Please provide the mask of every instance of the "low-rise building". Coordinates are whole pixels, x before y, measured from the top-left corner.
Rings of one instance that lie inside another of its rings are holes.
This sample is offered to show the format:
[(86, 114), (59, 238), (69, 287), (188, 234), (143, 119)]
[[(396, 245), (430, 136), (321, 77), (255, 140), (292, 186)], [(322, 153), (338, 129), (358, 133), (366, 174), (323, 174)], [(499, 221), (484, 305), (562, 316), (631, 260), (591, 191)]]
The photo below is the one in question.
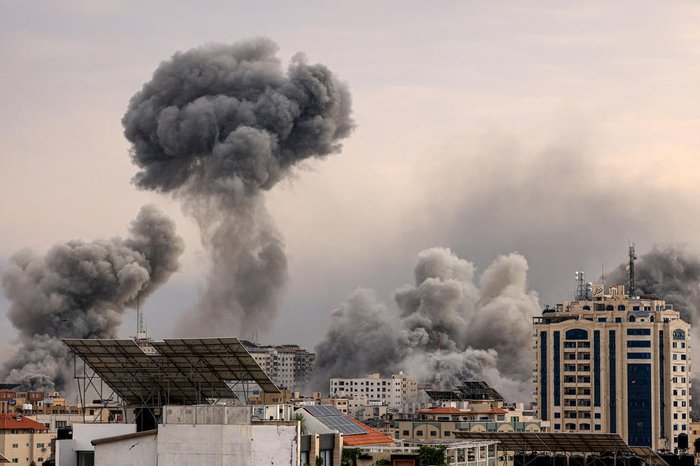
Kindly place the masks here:
[(39, 464), (51, 457), (51, 442), (55, 437), (55, 433), (49, 433), (45, 426), (20, 414), (0, 414), (0, 452), (14, 464), (29, 466), (31, 463)]
[(486, 432), (538, 432), (543, 430), (542, 422), (534, 419), (522, 419), (518, 411), (512, 411), (502, 408), (491, 408), (487, 410), (471, 410), (467, 411), (449, 407), (438, 407), (420, 411), (417, 418), (399, 419), (395, 421), (394, 439), (412, 442), (451, 442), (455, 441), (454, 432), (459, 431)]
[[(79, 425), (85, 429), (95, 429), (95, 435), (81, 435), (79, 440), (66, 441), (66, 445), (84, 443), (87, 438), (93, 449), (92, 456), (94, 464), (102, 466), (146, 466), (187, 464), (192, 465), (242, 465), (253, 466), (274, 464), (296, 466), (299, 458), (299, 423), (295, 421), (258, 421), (253, 416), (253, 406), (206, 405), (190, 406), (163, 406), (163, 418), (157, 429), (139, 432), (135, 431), (98, 437), (100, 425)], [(60, 462), (57, 466), (71, 466), (77, 463)], [(63, 441), (59, 441), (59, 451), (64, 449)]]
[(382, 378), (377, 372), (361, 378), (330, 378), (330, 397), (345, 397), (349, 399), (348, 405), (349, 413), (353, 414), (355, 409), (364, 406), (372, 406), (385, 405), (396, 411), (402, 411), (410, 404), (415, 402), (417, 394), (417, 381), (401, 372), (388, 378)]

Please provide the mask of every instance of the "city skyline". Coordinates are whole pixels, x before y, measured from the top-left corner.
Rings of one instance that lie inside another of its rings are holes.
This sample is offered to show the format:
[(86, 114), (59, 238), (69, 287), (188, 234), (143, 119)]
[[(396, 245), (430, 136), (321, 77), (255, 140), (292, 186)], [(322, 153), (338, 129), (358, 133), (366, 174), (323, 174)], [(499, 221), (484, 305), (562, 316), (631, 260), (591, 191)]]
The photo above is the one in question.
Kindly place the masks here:
[[(260, 341), (267, 343), (298, 343), (313, 349), (330, 324), (330, 314), (358, 287), (375, 288), (381, 301), (391, 304), (391, 292), (411, 280), (418, 252), (434, 246), (447, 247), (483, 272), (500, 254), (521, 253), (529, 264), (527, 289), (537, 291), (541, 307), (569, 298), (575, 286), (573, 272), (584, 268), (592, 279), (603, 264), (610, 271), (625, 260), (626, 241), (633, 239), (642, 255), (656, 244), (685, 244), (691, 254), (700, 251), (696, 238), (697, 134), (696, 82), (700, 71), (694, 26), (700, 10), (689, 1), (662, 6), (653, 2), (562, 6), (549, 1), (523, 7), (514, 2), (498, 7), (483, 2), (435, 7), (398, 3), (325, 6), (312, 2), (296, 6), (199, 5), (196, 11), (178, 3), (163, 13), (157, 5), (133, 7), (117, 2), (75, 2), (45, 4), (10, 2), (1, 6), (5, 63), (2, 79), (6, 104), (0, 112), (0, 168), (3, 174), (0, 240), (0, 268), (4, 270), (11, 255), (27, 246), (41, 253), (60, 241), (121, 237), (143, 203), (158, 204), (174, 221), (186, 244), (180, 270), (143, 305), (151, 334), (163, 338), (173, 332), (172, 322), (196, 304), (207, 266), (197, 227), (168, 196), (139, 191), (130, 181), (134, 174), (120, 121), (130, 98), (149, 79), (157, 65), (174, 53), (209, 42), (231, 43), (248, 37), (267, 36), (278, 42), (284, 66), (299, 51), (328, 66), (350, 87), (357, 127), (338, 156), (308, 164), (267, 195), (269, 208), (285, 238), (289, 259), (289, 281), (277, 319)], [(127, 313), (119, 335), (133, 335), (135, 315)], [(15, 330), (7, 323), (1, 329), (6, 341), (14, 339)], [(5, 311), (10, 303), (2, 294), (0, 304)]]

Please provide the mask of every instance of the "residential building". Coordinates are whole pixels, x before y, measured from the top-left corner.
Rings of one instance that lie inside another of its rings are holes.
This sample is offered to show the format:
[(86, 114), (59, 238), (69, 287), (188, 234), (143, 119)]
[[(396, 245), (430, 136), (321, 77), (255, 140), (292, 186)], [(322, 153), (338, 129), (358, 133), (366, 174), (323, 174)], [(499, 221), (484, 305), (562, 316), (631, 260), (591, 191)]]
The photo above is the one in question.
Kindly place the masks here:
[(240, 341), (274, 383), (280, 388), (291, 392), (298, 391), (302, 392), (306, 390), (315, 360), (315, 354), (308, 351), (304, 348), (297, 345), (260, 345), (244, 340)]
[(348, 402), (349, 413), (353, 414), (353, 410), (365, 406), (386, 405), (395, 410), (402, 411), (407, 404), (415, 402), (417, 394), (417, 381), (401, 372), (390, 377), (392, 378), (381, 378), (379, 373), (370, 374), (362, 378), (330, 378), (330, 397), (346, 397), (352, 400)]
[(0, 414), (0, 452), (9, 459), (11, 463), (21, 465), (28, 466), (32, 463), (40, 464), (51, 456), (51, 443), (56, 435), (48, 432), (45, 426), (20, 414)]
[(534, 318), (534, 334), (535, 368), (533, 372), (534, 390), (534, 406), (537, 416), (550, 422), (552, 432), (587, 432), (618, 433), (632, 446), (645, 446), (657, 449), (676, 449), (679, 434), (689, 432), (691, 399), (690, 326), (680, 318), (680, 313), (656, 295), (625, 294), (625, 286), (614, 286), (607, 289), (600, 282), (586, 288), (581, 278), (575, 299), (544, 310), (541, 316)]
[(487, 409), (463, 410), (451, 407), (436, 407), (417, 412), (417, 417), (394, 420), (394, 438), (410, 442), (433, 442), (442, 443), (455, 441), (454, 433), (460, 431), (485, 432), (539, 432), (545, 430), (542, 421), (522, 416), (522, 411), (512, 411), (497, 407)]

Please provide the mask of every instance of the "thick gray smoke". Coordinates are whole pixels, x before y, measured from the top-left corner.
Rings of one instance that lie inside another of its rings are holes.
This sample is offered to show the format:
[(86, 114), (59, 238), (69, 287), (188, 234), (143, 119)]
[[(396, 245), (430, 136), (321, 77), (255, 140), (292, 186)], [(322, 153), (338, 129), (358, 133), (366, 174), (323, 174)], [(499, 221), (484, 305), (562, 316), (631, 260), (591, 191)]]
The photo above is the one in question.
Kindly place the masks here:
[(171, 193), (184, 201), (185, 211), (198, 221), (204, 244), (211, 254), (211, 267), (206, 287), (195, 314), (188, 315), (180, 326), (180, 333), (214, 335), (233, 332), (244, 334), (265, 329), (275, 315), (287, 274), (287, 264), (282, 238), (265, 208), (262, 192), (271, 188), (297, 164), (311, 157), (324, 157), (340, 150), (339, 140), (348, 136), (355, 125), (350, 117), (351, 101), (348, 89), (322, 64), (309, 65), (302, 55), (295, 56), (285, 73), (276, 55), (277, 45), (268, 39), (254, 39), (230, 45), (212, 45), (177, 53), (157, 69), (152, 79), (132, 98), (123, 120), (126, 138), (133, 144), (132, 159), (140, 169), (133, 181), (141, 188)]
[[(674, 305), (674, 309), (679, 311), (682, 319), (690, 323), (692, 339), (690, 348), (692, 360), (698, 361), (700, 357), (700, 345), (692, 342), (700, 341), (700, 258), (680, 247), (672, 246), (660, 247), (656, 246), (648, 253), (641, 255), (635, 265), (635, 284), (640, 294), (654, 294), (669, 303)], [(627, 264), (622, 264), (605, 279), (610, 284), (628, 284)], [(700, 374), (693, 372), (692, 397), (693, 409), (696, 413), (700, 408)]]
[(167, 280), (178, 267), (178, 259), (183, 250), (183, 241), (176, 235), (174, 223), (153, 206), (144, 206), (133, 222), (127, 238), (89, 242), (75, 241), (55, 246), (42, 257), (25, 250), (14, 256), (3, 276), (3, 289), (11, 303), (8, 314), (11, 323), (19, 332), (19, 346), (17, 351), (5, 364), (2, 371), (3, 380), (20, 384), (26, 389), (41, 390), (63, 389), (71, 370), (70, 353), (60, 338), (115, 338), (125, 309), (134, 306)]
[(357, 290), (333, 314), (333, 319), (326, 337), (315, 349), (318, 356), (314, 377), (316, 387), (324, 390), (330, 377), (356, 377), (372, 372), (387, 374), (400, 370), (426, 381), (433, 379), (436, 357), (440, 360), (442, 377), (447, 387), (457, 377), (485, 380), (513, 400), (529, 399), (531, 390), (531, 318), (541, 313), (536, 293), (527, 290), (526, 278), (528, 267), (524, 257), (515, 254), (499, 257), (478, 277), (472, 264), (457, 257), (448, 249), (434, 248), (420, 252), (415, 269), (415, 284), (402, 286), (394, 294), (394, 306), (383, 305), (369, 290)]

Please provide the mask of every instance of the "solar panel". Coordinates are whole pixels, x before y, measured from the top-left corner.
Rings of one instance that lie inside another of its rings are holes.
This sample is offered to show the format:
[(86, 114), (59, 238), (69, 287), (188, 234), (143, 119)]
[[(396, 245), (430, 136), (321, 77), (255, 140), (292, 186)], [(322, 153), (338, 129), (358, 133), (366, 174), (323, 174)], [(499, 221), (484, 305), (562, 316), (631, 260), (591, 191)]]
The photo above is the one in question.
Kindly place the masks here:
[(174, 339), (151, 343), (156, 353), (146, 353), (132, 340), (68, 339), (62, 341), (79, 357), (113, 390), (129, 405), (197, 404), (204, 403), (209, 399), (236, 398), (229, 385), (233, 382), (248, 381), (257, 383), (265, 392), (280, 393), (277, 388), (236, 338), (211, 338), (207, 339)]
[(330, 429), (335, 430), (345, 435), (362, 434), (368, 433), (368, 431), (349, 418), (333, 406), (327, 405), (310, 405), (303, 408), (316, 419)]
[(495, 440), (499, 442), (502, 450), (507, 451), (550, 452), (575, 452), (582, 453), (591, 452), (600, 453), (604, 452), (633, 453), (632, 449), (626, 444), (619, 434), (569, 433), (521, 432), (480, 432), (454, 431), (455, 438), (471, 440)]

